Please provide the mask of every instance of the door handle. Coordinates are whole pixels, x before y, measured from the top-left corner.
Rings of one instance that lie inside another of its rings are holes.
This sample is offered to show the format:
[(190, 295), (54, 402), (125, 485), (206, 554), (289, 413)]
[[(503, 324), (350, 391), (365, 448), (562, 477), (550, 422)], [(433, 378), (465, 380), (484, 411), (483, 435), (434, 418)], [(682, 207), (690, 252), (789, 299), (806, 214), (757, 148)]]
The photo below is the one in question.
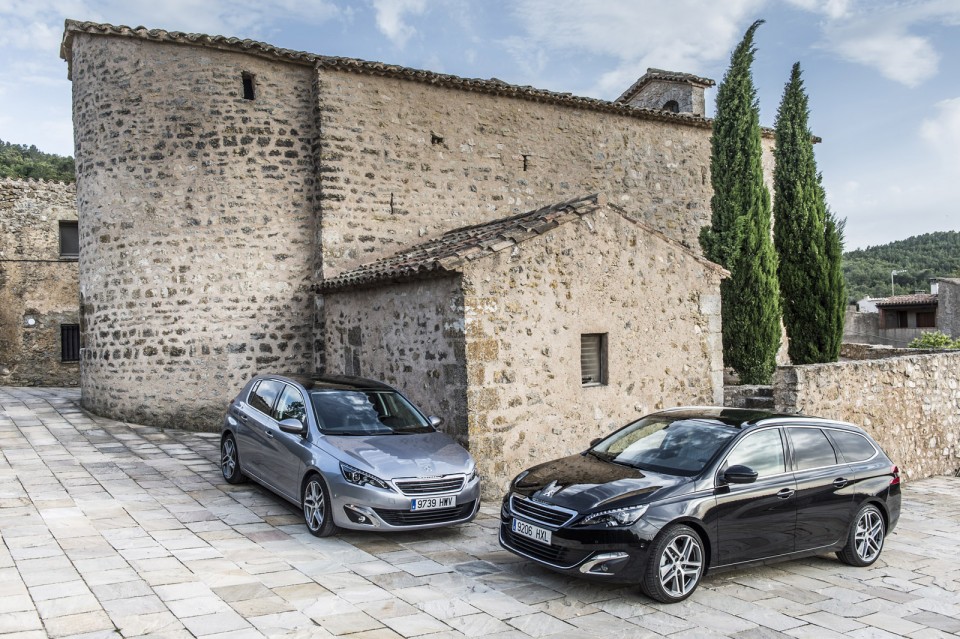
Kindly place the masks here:
[(838, 478), (833, 481), (833, 486), (838, 487), (836, 488), (841, 488), (845, 486), (850, 482), (844, 478)]
[(248, 418), (245, 414), (241, 413), (239, 415), (240, 420), (244, 422), (248, 422)]
[(792, 489), (784, 488), (777, 493), (777, 497), (781, 499), (786, 499), (792, 496), (796, 492)]
[(266, 436), (270, 438), (273, 438), (274, 436), (273, 432), (269, 429), (268, 429), (264, 431)]

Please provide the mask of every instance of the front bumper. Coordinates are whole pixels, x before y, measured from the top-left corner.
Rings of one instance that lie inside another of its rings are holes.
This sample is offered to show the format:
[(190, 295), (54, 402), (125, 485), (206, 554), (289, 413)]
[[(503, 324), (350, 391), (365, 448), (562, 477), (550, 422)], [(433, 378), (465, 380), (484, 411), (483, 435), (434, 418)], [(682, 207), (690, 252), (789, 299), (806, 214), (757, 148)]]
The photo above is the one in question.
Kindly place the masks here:
[(398, 531), (421, 530), (470, 522), (477, 514), (480, 504), (480, 481), (478, 477), (465, 483), (459, 491), (439, 493), (443, 496), (456, 496), (456, 507), (436, 510), (411, 511), (411, 500), (420, 497), (431, 497), (437, 495), (405, 495), (395, 490), (389, 490), (368, 486), (360, 486), (348, 482), (340, 475), (326, 478), (330, 491), (333, 520), (338, 527), (355, 530)]
[[(621, 528), (606, 528), (594, 527), (580, 528), (568, 527), (550, 528), (541, 522), (514, 515), (506, 501), (501, 510), (500, 545), (508, 551), (556, 571), (585, 578), (616, 583), (636, 583), (643, 577), (649, 554), (649, 549), (657, 531), (641, 520), (632, 526)], [(512, 532), (512, 523), (515, 518), (551, 530), (551, 543), (547, 545)]]

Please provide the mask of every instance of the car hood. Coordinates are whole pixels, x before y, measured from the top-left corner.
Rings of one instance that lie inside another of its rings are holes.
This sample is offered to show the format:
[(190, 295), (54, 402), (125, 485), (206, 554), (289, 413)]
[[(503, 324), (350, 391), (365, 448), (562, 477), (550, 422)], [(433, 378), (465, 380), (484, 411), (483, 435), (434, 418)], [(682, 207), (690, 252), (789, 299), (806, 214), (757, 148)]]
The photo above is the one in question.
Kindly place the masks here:
[(604, 461), (593, 456), (578, 454), (536, 466), (513, 487), (515, 491), (538, 500), (582, 512), (645, 503), (691, 490), (692, 478), (650, 472)]
[(470, 454), (450, 437), (441, 432), (418, 434), (354, 436), (325, 436), (325, 443), (334, 449), (333, 455), (342, 461), (372, 473), (383, 479), (435, 476), (468, 472), (474, 465)]

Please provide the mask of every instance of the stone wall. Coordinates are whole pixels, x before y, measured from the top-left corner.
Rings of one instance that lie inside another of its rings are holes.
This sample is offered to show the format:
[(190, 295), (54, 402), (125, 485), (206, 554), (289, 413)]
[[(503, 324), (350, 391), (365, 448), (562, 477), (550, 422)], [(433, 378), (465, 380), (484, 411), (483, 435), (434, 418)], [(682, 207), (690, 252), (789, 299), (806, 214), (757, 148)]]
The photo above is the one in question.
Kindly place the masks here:
[(79, 362), (61, 362), (61, 324), (79, 324), (78, 270), (76, 258), (60, 258), (59, 221), (77, 221), (75, 188), (73, 184), (27, 180), (0, 179), (0, 384), (71, 386), (79, 384)]
[[(592, 192), (604, 192), (647, 224), (697, 249), (699, 229), (710, 220), (710, 129), (681, 123), (666, 122), (417, 83), (393, 78), (379, 78), (321, 68), (317, 79), (322, 131), (323, 229), (323, 273), (327, 277), (454, 228), (481, 223)], [(773, 164), (771, 139), (764, 138), (764, 167), (769, 181)]]
[[(102, 415), (154, 425), (217, 429), (227, 400), (257, 371), (313, 371), (313, 283), (316, 236), (315, 101), (311, 93), (312, 68), (228, 51), (77, 33), (72, 44), (72, 73), (81, 242), (80, 279), (84, 327), (83, 406)], [(256, 99), (243, 99), (242, 75), (252, 74)]]
[(458, 277), (451, 277), (380, 286), (325, 294), (323, 298), (323, 316), (325, 320), (325, 348), (327, 355), (326, 373), (358, 375), (381, 380), (398, 388), (428, 414), (433, 414), (444, 418), (442, 429), (468, 446), (463, 312), (463, 299)]
[[(470, 445), (491, 494), (501, 491), (512, 476), (527, 466), (585, 449), (589, 441), (653, 410), (687, 404), (719, 404), (722, 400), (722, 352), (720, 341), (719, 269), (700, 260), (680, 246), (659, 237), (605, 208), (580, 221), (567, 223), (549, 233), (469, 264), (463, 275)], [(609, 383), (602, 385), (581, 385), (580, 334), (606, 333)]]
[(960, 339), (960, 279), (944, 278), (938, 281), (938, 305), (936, 318), (937, 330), (949, 335), (956, 339)]
[(939, 354), (896, 357), (888, 359), (802, 366), (782, 367), (776, 373), (774, 396), (777, 410), (792, 413), (796, 412), (851, 422), (865, 428), (881, 445), (908, 480), (946, 473), (954, 474), (960, 466), (960, 351)]

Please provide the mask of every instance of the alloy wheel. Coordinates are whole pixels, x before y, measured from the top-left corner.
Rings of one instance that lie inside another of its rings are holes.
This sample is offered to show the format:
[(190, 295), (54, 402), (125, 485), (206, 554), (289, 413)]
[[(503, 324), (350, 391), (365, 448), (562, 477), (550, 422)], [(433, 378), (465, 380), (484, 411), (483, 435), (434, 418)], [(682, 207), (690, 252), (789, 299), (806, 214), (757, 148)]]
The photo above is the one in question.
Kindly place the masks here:
[(313, 531), (318, 531), (323, 527), (325, 518), (325, 502), (323, 489), (319, 482), (315, 479), (311, 479), (308, 483), (304, 491), (303, 506), (304, 515), (307, 526)]
[(703, 555), (699, 541), (688, 535), (679, 535), (670, 542), (660, 556), (659, 573), (660, 582), (664, 590), (673, 597), (683, 597), (689, 594), (697, 585), (702, 571)]
[(884, 539), (884, 527), (882, 517), (875, 509), (866, 509), (857, 522), (854, 539), (857, 554), (863, 562), (873, 562), (881, 552)]
[(234, 440), (228, 436), (223, 442), (221, 452), (221, 464), (222, 472), (225, 478), (233, 477), (237, 463), (236, 448)]

